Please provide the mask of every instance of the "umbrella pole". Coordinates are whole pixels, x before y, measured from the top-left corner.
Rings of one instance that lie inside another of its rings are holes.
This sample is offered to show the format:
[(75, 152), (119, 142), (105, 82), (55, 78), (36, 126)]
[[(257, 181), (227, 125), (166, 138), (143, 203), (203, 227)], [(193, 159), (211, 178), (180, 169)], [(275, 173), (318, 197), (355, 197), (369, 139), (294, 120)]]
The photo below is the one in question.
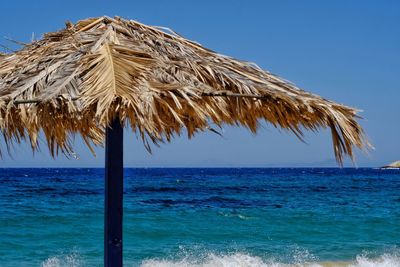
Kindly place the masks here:
[(104, 226), (104, 267), (122, 267), (122, 229), (123, 207), (123, 129), (118, 118), (116, 118), (106, 130), (105, 171), (105, 203)]

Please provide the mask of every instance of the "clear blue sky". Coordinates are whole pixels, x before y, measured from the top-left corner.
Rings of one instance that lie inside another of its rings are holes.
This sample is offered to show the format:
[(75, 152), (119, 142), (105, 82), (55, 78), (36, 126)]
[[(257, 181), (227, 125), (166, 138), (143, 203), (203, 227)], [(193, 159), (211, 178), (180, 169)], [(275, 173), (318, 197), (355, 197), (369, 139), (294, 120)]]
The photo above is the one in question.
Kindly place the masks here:
[[(223, 54), (255, 62), (262, 67), (291, 81), (305, 89), (330, 99), (364, 110), (362, 124), (376, 149), (367, 155), (358, 152), (357, 166), (377, 166), (400, 158), (400, 87), (400, 1), (281, 1), (115, 1), (14, 1), (0, 2), (0, 36), (28, 42), (34, 32), (35, 36), (62, 28), (66, 20), (76, 21), (88, 17), (107, 15), (112, 16), (117, 15), (149, 24), (169, 27), (181, 34)], [(335, 166), (329, 131), (322, 131), (318, 134), (310, 133), (306, 135), (307, 144), (301, 143), (294, 136), (265, 124), (258, 135), (254, 136), (243, 129), (224, 127), (224, 138), (211, 133), (201, 134), (190, 140), (185, 137), (176, 138), (173, 142), (154, 149), (153, 155), (149, 155), (135, 135), (127, 131), (125, 137), (125, 165), (129, 167), (136, 166), (159, 167), (182, 166), (241, 166), (245, 167), (260, 166)], [(69, 160), (62, 156), (52, 160), (43, 143), (41, 152), (33, 154), (26, 144), (16, 145), (13, 154), (13, 159), (6, 155), (0, 162), (1, 167), (45, 166), (74, 167), (103, 167), (104, 149), (97, 148), (97, 156), (93, 158), (77, 137), (75, 143), (80, 160)], [(0, 39), (0, 44), (11, 45), (4, 39)]]

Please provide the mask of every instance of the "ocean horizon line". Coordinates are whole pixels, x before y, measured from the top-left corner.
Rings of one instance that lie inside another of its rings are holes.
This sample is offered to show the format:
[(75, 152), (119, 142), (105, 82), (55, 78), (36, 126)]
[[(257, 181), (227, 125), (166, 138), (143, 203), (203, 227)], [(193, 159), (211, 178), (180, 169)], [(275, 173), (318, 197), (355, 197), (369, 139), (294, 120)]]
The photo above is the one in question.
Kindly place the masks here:
[[(331, 167), (319, 166), (321, 167), (313, 166), (306, 166), (302, 167), (296, 166), (264, 166), (266, 167), (258, 166), (253, 167), (249, 166), (124, 166), (124, 169), (381, 169), (381, 167), (377, 166), (348, 167), (342, 167), (338, 166), (336, 167)], [(103, 167), (83, 166), (79, 167), (51, 166), (40, 166), (42, 167), (34, 166), (23, 166), (21, 167), (0, 167), (0, 169), (106, 169)]]

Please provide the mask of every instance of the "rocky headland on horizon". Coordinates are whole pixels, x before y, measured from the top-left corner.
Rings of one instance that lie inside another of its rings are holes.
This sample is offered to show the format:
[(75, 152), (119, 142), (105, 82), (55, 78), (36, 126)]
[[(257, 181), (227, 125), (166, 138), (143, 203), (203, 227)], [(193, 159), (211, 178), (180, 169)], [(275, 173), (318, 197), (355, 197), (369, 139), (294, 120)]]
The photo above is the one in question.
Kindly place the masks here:
[(396, 161), (389, 164), (381, 167), (383, 169), (398, 168), (400, 168), (400, 160), (398, 161)]

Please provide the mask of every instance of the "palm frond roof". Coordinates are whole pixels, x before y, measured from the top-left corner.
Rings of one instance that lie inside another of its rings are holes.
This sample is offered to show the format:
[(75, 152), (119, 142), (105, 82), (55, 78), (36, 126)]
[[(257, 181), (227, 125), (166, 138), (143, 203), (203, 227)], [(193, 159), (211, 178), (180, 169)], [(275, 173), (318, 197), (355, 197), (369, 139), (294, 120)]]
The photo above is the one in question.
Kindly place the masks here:
[(101, 17), (83, 20), (74, 24), (67, 22), (65, 29), (44, 35), (42, 39), (26, 45), (19, 51), (7, 54), (0, 54), (0, 129), (8, 145), (29, 138), (33, 149), (38, 146), (38, 134), (42, 130), (53, 155), (60, 151), (67, 154), (72, 153), (71, 137), (79, 133), (88, 145), (103, 143), (104, 130), (116, 115), (122, 123), (129, 122), (133, 130), (139, 133), (148, 149), (151, 143), (169, 141), (174, 134), (180, 134), (184, 128), (190, 137), (197, 132), (209, 129), (214, 124), (218, 126), (225, 124), (243, 126), (256, 133), (260, 120), (265, 120), (277, 127), (289, 130), (301, 138), (304, 129), (317, 131), (321, 128), (331, 128), (335, 156), (340, 164), (345, 154), (354, 157), (354, 146), (363, 149), (369, 145), (364, 136), (363, 130), (357, 121), (357, 110), (328, 100), (300, 89), (294, 85), (260, 68), (256, 65), (219, 54), (181, 36), (166, 28), (147, 26), (138, 22), (120, 18)]

